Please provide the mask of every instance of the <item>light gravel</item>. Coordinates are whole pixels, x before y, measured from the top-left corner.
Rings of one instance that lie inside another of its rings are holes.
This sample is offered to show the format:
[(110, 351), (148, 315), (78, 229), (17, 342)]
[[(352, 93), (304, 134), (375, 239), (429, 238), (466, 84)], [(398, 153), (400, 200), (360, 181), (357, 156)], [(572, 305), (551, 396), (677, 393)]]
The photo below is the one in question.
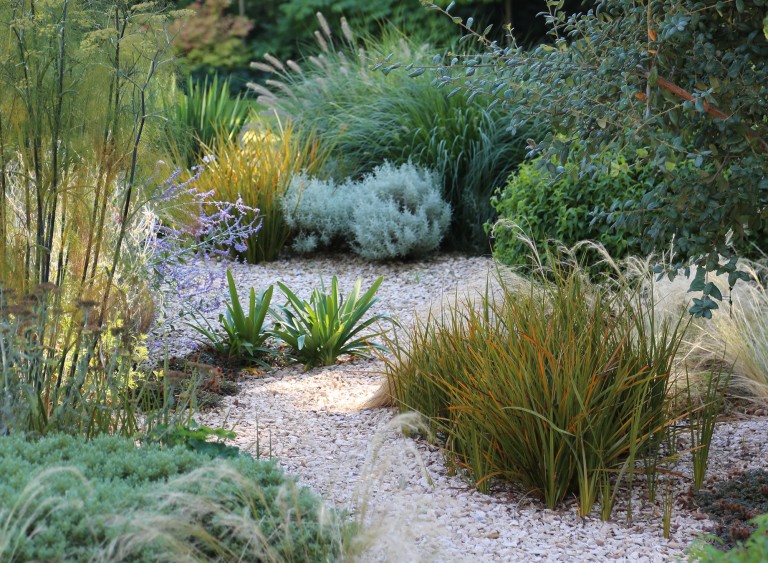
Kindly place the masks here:
[[(240, 394), (226, 398), (224, 406), (199, 417), (207, 425), (232, 427), (238, 435), (233, 443), (254, 456), (277, 458), (284, 469), (336, 507), (347, 509), (367, 526), (366, 549), (357, 559), (364, 561), (668, 561), (682, 559), (691, 540), (713, 529), (714, 524), (685, 501), (685, 484), (675, 484), (670, 540), (662, 536), (662, 496), (652, 506), (639, 486), (635, 489), (631, 523), (627, 520), (626, 501), (621, 501), (610, 523), (602, 522), (597, 511), (586, 518), (578, 518), (575, 498), (556, 511), (546, 510), (539, 502), (512, 488), (499, 488), (490, 495), (481, 494), (451, 472), (437, 447), (403, 436), (400, 427), (413, 421), (398, 418), (392, 409), (362, 409), (363, 404), (379, 389), (382, 379), (380, 359), (343, 359), (338, 365), (303, 372), (300, 366), (249, 375), (240, 380)], [(265, 265), (210, 264), (215, 269), (231, 268), (244, 300), (249, 287), (261, 288), (280, 280), (305, 299), (323, 279), (327, 285), (335, 274), (344, 293), (361, 277), (365, 289), (379, 276), (384, 277), (373, 312), (384, 312), (399, 318), (406, 330), (415, 311), (424, 311), (432, 302), (484, 278), (493, 266), (490, 258), (445, 255), (424, 261), (375, 265), (345, 256), (286, 259)], [(768, 460), (768, 418), (748, 417), (719, 424), (712, 445), (711, 474), (722, 477), (735, 469), (765, 467)], [(190, 330), (177, 323), (170, 335), (173, 354), (184, 354)], [(211, 289), (209, 297), (214, 301), (227, 295), (224, 280)], [(184, 304), (171, 300), (167, 304), (172, 310)], [(683, 461), (679, 470), (685, 473), (691, 470)]]

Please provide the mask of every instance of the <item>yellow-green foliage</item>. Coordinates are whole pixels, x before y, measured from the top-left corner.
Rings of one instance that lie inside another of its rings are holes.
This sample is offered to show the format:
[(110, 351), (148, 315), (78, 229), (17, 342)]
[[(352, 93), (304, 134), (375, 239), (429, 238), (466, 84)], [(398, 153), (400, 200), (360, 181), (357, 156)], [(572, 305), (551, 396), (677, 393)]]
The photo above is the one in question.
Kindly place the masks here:
[[(155, 2), (138, 4), (112, 0), (95, 3), (86, 0), (6, 1), (0, 3), (0, 163), (0, 303), (4, 344), (22, 355), (4, 354), (2, 370), (3, 399), (33, 404), (29, 428), (46, 429), (65, 406), (85, 403), (77, 394), (90, 386), (87, 350), (98, 351), (100, 330), (123, 323), (125, 333), (147, 328), (151, 315), (146, 279), (125, 251), (138, 211), (150, 196), (152, 182), (148, 182), (158, 157), (152, 146), (160, 138), (159, 93), (170, 76), (167, 33), (173, 14), (160, 12)], [(76, 426), (94, 428), (89, 413), (82, 409)], [(107, 405), (114, 389), (105, 385), (97, 390)]]
[(546, 258), (547, 270), (537, 261), (530, 281), (521, 288), (501, 280), (498, 287), (480, 299), (462, 300), (418, 323), (406, 343), (389, 342), (395, 353), (386, 362), (389, 385), (402, 410), (416, 410), (426, 415), (435, 434), (443, 440), (451, 457), (480, 490), (488, 490), (493, 477), (518, 483), (540, 497), (550, 509), (569, 495), (577, 494), (581, 514), (588, 514), (597, 500), (601, 501), (603, 518), (610, 516), (616, 491), (623, 482), (619, 475), (630, 476), (638, 457), (656, 458), (661, 435), (669, 423), (665, 407), (671, 363), (683, 332), (678, 323), (656, 324), (650, 299), (625, 277), (620, 288), (591, 283), (584, 269), (563, 250)]
[(245, 205), (258, 209), (258, 214), (261, 224), (259, 231), (247, 241), (248, 248), (242, 255), (250, 264), (277, 259), (289, 235), (289, 230), (283, 217), (281, 200), (294, 174), (304, 169), (310, 174), (317, 174), (327, 158), (327, 152), (312, 136), (298, 135), (294, 125), (261, 121), (253, 124), (251, 129), (238, 138), (221, 134), (209, 149), (204, 169), (196, 183), (198, 190), (203, 193), (213, 191), (215, 200), (234, 202), (241, 198)]

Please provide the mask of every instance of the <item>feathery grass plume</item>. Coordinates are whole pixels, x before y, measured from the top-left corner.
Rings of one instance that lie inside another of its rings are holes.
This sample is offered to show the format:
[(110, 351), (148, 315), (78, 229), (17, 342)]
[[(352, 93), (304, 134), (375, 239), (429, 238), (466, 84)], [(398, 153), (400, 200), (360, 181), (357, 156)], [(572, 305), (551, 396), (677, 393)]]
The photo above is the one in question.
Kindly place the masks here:
[(540, 254), (531, 240), (531, 279), (522, 287), (509, 287), (500, 280), (501, 292), (482, 296), (479, 307), (470, 300), (460, 301), (443, 313), (418, 321), (406, 345), (390, 340), (394, 355), (385, 359), (389, 384), (401, 409), (423, 412), (436, 436), (441, 436), (451, 459), (480, 490), (488, 491), (494, 478), (520, 483), (553, 507), (569, 494), (577, 494), (580, 514), (587, 515), (598, 500), (603, 504), (602, 518), (609, 517), (616, 493), (627, 478), (631, 487), (635, 463), (643, 457), (661, 457), (657, 435), (673, 424), (666, 407), (671, 365), (683, 334), (682, 316), (675, 322), (655, 323), (652, 294), (643, 293), (641, 281), (626, 277), (601, 284), (592, 281), (571, 249), (555, 246)]
[(55, 511), (65, 511), (78, 504), (78, 501), (67, 497), (67, 495), (48, 488), (50, 478), (55, 475), (65, 473), (85, 482), (84, 477), (73, 468), (60, 467), (45, 469), (30, 480), (19, 494), (14, 504), (9, 508), (0, 508), (0, 560), (9, 562), (22, 560), (22, 547), (24, 543), (44, 533), (46, 519)]
[(350, 45), (355, 45), (355, 38), (351, 28), (346, 18), (342, 17), (340, 20), (340, 24), (343, 37), (348, 41)]
[[(355, 528), (357, 533), (347, 544), (346, 555), (354, 560), (421, 561), (424, 557), (439, 559), (442, 546), (441, 538), (451, 533), (438, 526), (430, 515), (430, 510), (439, 510), (433, 497), (427, 495), (414, 497), (412, 493), (413, 487), (432, 488), (434, 484), (424, 460), (414, 442), (408, 436), (425, 433), (429, 431), (422, 418), (416, 413), (406, 413), (398, 415), (376, 431), (367, 449), (365, 461), (355, 489), (353, 499)], [(387, 495), (380, 495), (383, 486), (387, 491)]]
[[(105, 561), (132, 561), (150, 549), (161, 559), (177, 561), (207, 561), (212, 560), (282, 562), (322, 561), (335, 559), (342, 550), (347, 526), (339, 516), (318, 503), (308, 502), (309, 497), (291, 481), (271, 485), (274, 489), (267, 496), (262, 486), (226, 464), (200, 468), (172, 480), (156, 491), (156, 504), (150, 512), (138, 507), (125, 515), (116, 516), (112, 523), (125, 531), (103, 548), (98, 557)], [(267, 506), (271, 515), (264, 512)]]
[(257, 70), (268, 73), (272, 73), (276, 72), (276, 68), (271, 65), (256, 61), (250, 62), (250, 67)]
[(394, 52), (396, 60), (431, 61), (430, 46), (405, 37), (395, 30), (387, 30), (380, 38), (364, 37), (360, 48), (353, 42), (328, 45), (328, 39), (319, 48), (320, 56), (309, 56), (303, 74), (281, 70), (276, 76), (294, 93), (290, 97), (273, 87), (280, 112), (294, 117), (297, 124), (328, 142), (334, 143), (330, 172), (336, 181), (359, 177), (386, 161), (398, 165), (411, 161), (415, 164), (435, 171), (441, 181), (442, 195), (455, 212), (444, 245), (449, 248), (486, 252), (490, 246), (483, 225), (496, 215), (489, 201), (496, 188), (504, 184), (508, 175), (524, 158), (527, 151), (525, 140), (535, 134), (530, 131), (511, 132), (507, 126), (506, 112), (498, 108), (485, 108), (480, 104), (468, 104), (458, 96), (452, 96), (432, 84), (429, 76), (408, 77), (408, 72), (373, 72), (370, 66)]
[(294, 61), (289, 59), (286, 62), (287, 67), (293, 72), (300, 74), (302, 73), (301, 67)]
[(329, 40), (332, 40), (331, 29), (326, 20), (324, 16), (321, 12), (317, 12), (316, 15), (318, 21), (322, 31)]
[(262, 56), (266, 61), (277, 69), (283, 72), (286, 70), (284, 64), (279, 59), (268, 53), (267, 53)]
[[(696, 387), (696, 378), (700, 379), (701, 387), (706, 387), (706, 382), (712, 373), (723, 369), (732, 373), (729, 384), (729, 393), (762, 405), (768, 405), (768, 291), (765, 284), (768, 277), (768, 268), (756, 262), (742, 260), (739, 265), (749, 276), (749, 281), (737, 284), (732, 290), (728, 284), (727, 275), (708, 274), (706, 280), (713, 283), (727, 300), (722, 307), (713, 311), (711, 319), (694, 319), (682, 342), (677, 371), (681, 375), (688, 373)], [(660, 279), (653, 282), (655, 294), (659, 296), (657, 307), (661, 316), (674, 316), (689, 308), (692, 295), (689, 291), (690, 281), (679, 275), (675, 280)]]

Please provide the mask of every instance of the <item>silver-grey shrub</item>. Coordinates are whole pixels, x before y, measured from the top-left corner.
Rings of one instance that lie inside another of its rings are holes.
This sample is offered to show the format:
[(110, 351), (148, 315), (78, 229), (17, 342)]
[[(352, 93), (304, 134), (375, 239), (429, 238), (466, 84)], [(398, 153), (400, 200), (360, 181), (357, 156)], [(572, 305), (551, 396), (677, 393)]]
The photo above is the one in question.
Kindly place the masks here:
[(354, 192), (357, 197), (352, 209), (352, 249), (367, 260), (382, 260), (410, 256), (422, 256), (436, 250), (446, 233), (451, 220), (451, 207), (442, 198), (437, 177), (427, 169), (417, 167), (409, 162), (398, 167), (389, 162), (377, 167), (358, 184)]
[(383, 260), (421, 256), (437, 250), (447, 231), (451, 218), (451, 206), (441, 197), (439, 180), (433, 172), (410, 163), (397, 166), (386, 161), (357, 182), (348, 180), (341, 184), (300, 176), (294, 179), (282, 203), (287, 223), (297, 234), (292, 248), (297, 252), (310, 252), (337, 242), (346, 243), (355, 253), (368, 260)]
[(294, 235), (293, 250), (299, 253), (309, 253), (321, 248), (331, 246), (333, 242), (348, 237), (351, 215), (351, 198), (344, 197), (344, 193), (352, 191), (348, 188), (349, 181), (340, 187), (332, 180), (323, 180), (302, 174), (294, 177), (288, 189), (284, 195), (281, 203), (285, 220)]

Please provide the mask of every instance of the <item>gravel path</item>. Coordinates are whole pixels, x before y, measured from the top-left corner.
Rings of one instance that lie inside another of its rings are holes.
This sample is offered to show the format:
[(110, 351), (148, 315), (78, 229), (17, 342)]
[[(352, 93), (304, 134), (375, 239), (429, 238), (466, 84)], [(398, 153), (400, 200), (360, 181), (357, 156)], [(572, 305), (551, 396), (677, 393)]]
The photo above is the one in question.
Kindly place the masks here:
[[(227, 399), (224, 407), (200, 416), (205, 424), (233, 426), (238, 435), (234, 443), (253, 455), (278, 457), (280, 465), (335, 506), (349, 509), (368, 525), (367, 549), (358, 559), (364, 561), (595, 561), (669, 561), (683, 557), (690, 540), (714, 527), (706, 516), (682, 505), (682, 494), (675, 505), (669, 541), (662, 537), (660, 505), (649, 505), (637, 490), (632, 523), (627, 523), (626, 512), (619, 506), (610, 523), (601, 522), (598, 514), (580, 520), (574, 501), (556, 511), (545, 510), (540, 503), (515, 490), (499, 490), (488, 496), (478, 493), (459, 477), (450, 475), (440, 451), (428, 444), (403, 437), (398, 428), (410, 421), (396, 417), (391, 409), (360, 410), (381, 384), (379, 360), (356, 359), (327, 368), (317, 368), (303, 374), (301, 367), (291, 367), (241, 380), (241, 393)], [(385, 277), (374, 311), (394, 314), (407, 324), (414, 310), (423, 310), (430, 302), (466, 283), (483, 277), (492, 265), (490, 259), (441, 256), (428, 261), (379, 265), (346, 258), (291, 259), (261, 266), (231, 265), (239, 288), (260, 287), (280, 280), (305, 299), (323, 276), (327, 284), (335, 273), (345, 294), (359, 276), (365, 288), (381, 275)], [(768, 459), (768, 418), (754, 418), (720, 424), (713, 441), (711, 465), (715, 474), (724, 476), (731, 469), (765, 466)], [(212, 291), (225, 292), (223, 283)]]

